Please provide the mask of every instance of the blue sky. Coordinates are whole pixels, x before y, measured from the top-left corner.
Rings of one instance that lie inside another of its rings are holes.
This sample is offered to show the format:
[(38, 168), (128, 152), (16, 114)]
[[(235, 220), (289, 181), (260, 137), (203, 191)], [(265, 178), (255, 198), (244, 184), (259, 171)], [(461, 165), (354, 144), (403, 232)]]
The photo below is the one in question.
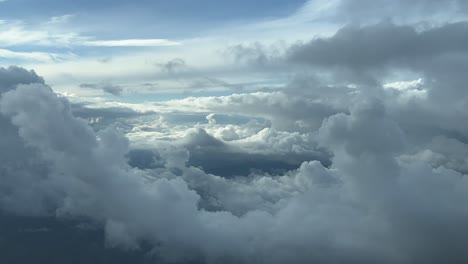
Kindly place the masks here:
[[(233, 47), (260, 47), (261, 51), (277, 51), (296, 41), (305, 40), (323, 32), (323, 21), (316, 22), (323, 1), (265, 1), (190, 1), (186, 0), (166, 1), (67, 1), (47, 0), (43, 1), (7, 0), (0, 3), (0, 66), (13, 64), (33, 69), (46, 78), (55, 91), (67, 94), (92, 95), (103, 95), (102, 87), (118, 87), (125, 95), (146, 94), (196, 94), (233, 93), (229, 87), (247, 87), (246, 91), (256, 91), (272, 84), (274, 89), (286, 81), (286, 76), (274, 76), (238, 63), (231, 52)], [(183, 69), (178, 69), (177, 76), (164, 70), (163, 65), (178, 58), (183, 61)], [(90, 84), (98, 89), (82, 88), (91, 86), (81, 84)]]
[(270, 1), (263, 0), (259, 1), (215, 1), (211, 0), (199, 1), (180, 0), (172, 1), (151, 1), (147, 0), (141, 1), (69, 1), (47, 0), (43, 1), (21, 0), (8, 0), (1, 3), (0, 18), (4, 20), (18, 20), (32, 24), (40, 24), (53, 18), (68, 16), (66, 24), (71, 29), (90, 35), (97, 35), (101, 38), (147, 38), (152, 35), (162, 38), (180, 38), (195, 37), (202, 31), (225, 24), (237, 22), (242, 23), (264, 19), (270, 19), (290, 15), (303, 5), (305, 1), (301, 0), (281, 1), (276, 0)]
[[(216, 79), (218, 83), (282, 83), (277, 77), (273, 79), (262, 76), (251, 77), (239, 72), (239, 65), (232, 65), (232, 58), (226, 58), (226, 51), (237, 45), (256, 45), (261, 38), (263, 45), (279, 45), (283, 41), (295, 41), (308, 38), (314, 35), (303, 29), (309, 26), (301, 11), (308, 2), (300, 0), (282, 1), (215, 1), (211, 0), (201, 1), (178, 0), (174, 1), (67, 1), (47, 0), (41, 1), (19, 0), (7, 0), (0, 3), (0, 65), (5, 66), (13, 64), (35, 69), (38, 73), (46, 77), (49, 83), (56, 91), (75, 94), (99, 94), (99, 89), (82, 89), (79, 84), (92, 83), (96, 86), (122, 86), (127, 93), (150, 93), (141, 87), (141, 83), (156, 83), (166, 88), (155, 92), (176, 93), (180, 92), (187, 93), (187, 89), (193, 89), (193, 82), (200, 83), (199, 79)], [(174, 59), (182, 59), (186, 65), (184, 71), (190, 70), (193, 80), (174, 81), (174, 76), (168, 76), (156, 65), (162, 65)], [(226, 90), (226, 87), (210, 84), (217, 91)], [(127, 71), (130, 64), (133, 69)], [(201, 87), (196, 92), (200, 92)]]
[(144, 17), (155, 19), (159, 17), (177, 20), (216, 20), (256, 18), (263, 16), (284, 16), (301, 6), (306, 1), (302, 0), (294, 0), (284, 1), (280, 0), (236, 1), (221, 1), (209, 0), (195, 1), (185, 0), (163, 1), (159, 0), (121, 1), (123, 0), (113, 1), (106, 0), (96, 1), (86, 0), (76, 1), (50, 0), (39, 1), (27, 0), (10, 0), (2, 3), (3, 7), (0, 13), (3, 17), (27, 19), (27, 18), (40, 19), (45, 17), (56, 16), (66, 13), (76, 13), (98, 15), (113, 13), (119, 13), (123, 15), (127, 11), (136, 10), (145, 11), (134, 18), (138, 20)]
[(211, 0), (199, 1), (180, 0), (172, 1), (87, 1), (52, 1), (10, 0), (2, 3), (0, 17), (7, 19), (20, 20), (32, 23), (40, 23), (54, 17), (60, 17), (64, 15), (70, 15), (74, 16), (68, 25), (85, 33), (98, 35), (102, 38), (145, 38), (149, 35), (155, 35), (166, 38), (185, 38), (189, 36), (196, 36), (197, 32), (208, 29), (216, 24), (224, 24), (233, 21), (244, 21), (285, 16), (293, 12), (303, 4), (303, 0), (279, 1), (215, 1)]

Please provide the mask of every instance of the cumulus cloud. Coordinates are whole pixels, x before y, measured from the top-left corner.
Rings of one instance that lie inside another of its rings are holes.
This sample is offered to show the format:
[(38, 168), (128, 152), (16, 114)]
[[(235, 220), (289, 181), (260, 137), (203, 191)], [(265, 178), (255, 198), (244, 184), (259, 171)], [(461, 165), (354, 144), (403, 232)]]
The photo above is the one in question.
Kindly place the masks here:
[[(468, 261), (466, 249), (468, 226), (468, 192), (466, 148), (468, 143), (466, 76), (467, 38), (467, 21), (447, 21), (423, 26), (398, 20), (373, 23), (371, 18), (360, 25), (346, 25), (330, 36), (297, 43), (270, 57), (260, 43), (249, 48), (237, 46), (232, 51), (243, 64), (273, 72), (287, 68), (296, 73), (281, 90), (213, 96), (194, 97), (160, 102), (125, 103), (99, 98), (71, 98), (55, 93), (36, 72), (17, 67), (0, 68), (0, 210), (0, 220), (13, 225), (8, 219), (32, 219), (40, 223), (15, 234), (21, 242), (26, 233), (44, 236), (56, 234), (60, 221), (64, 221), (63, 232), (73, 234), (83, 229), (90, 234), (103, 233), (92, 241), (99, 242), (99, 251), (113, 250), (139, 256), (128, 262), (188, 263), (463, 263)], [(380, 4), (388, 2), (394, 10), (408, 8), (405, 12), (427, 18), (429, 14), (439, 14), (440, 1), (379, 1), (362, 5), (343, 0), (331, 2), (326, 9), (341, 14), (357, 15), (376, 12), (384, 17), (386, 10), (379, 10)], [(223, 87), (229, 84), (201, 75), (186, 65), (182, 58), (157, 66), (177, 80), (204, 80)], [(85, 88), (106, 90), (117, 95), (122, 91), (121, 87), (90, 82), (81, 84)], [(443, 1), (458, 14), (463, 15), (466, 7), (461, 1)], [(12, 237), (11, 233), (4, 235), (0, 229), (0, 237)]]
[[(189, 165), (190, 155), (205, 148), (204, 157), (210, 161), (208, 149), (218, 149), (210, 160), (217, 163), (214, 157), (231, 142), (216, 138), (200, 128), (193, 130), (178, 142), (154, 145), (154, 160), (146, 163), (133, 153), (129, 164), (130, 142), (112, 127), (94, 132), (85, 120), (73, 116), (71, 104), (63, 97), (56, 95), (35, 73), (18, 68), (2, 69), (4, 84), (0, 101), (1, 125), (7, 132), (0, 142), (12, 151), (1, 151), (2, 166), (1, 209), (24, 215), (43, 215), (92, 221), (105, 230), (105, 245), (128, 250), (146, 250), (149, 257), (156, 261), (183, 263), (189, 261), (241, 263), (298, 263), (311, 262), (332, 263), (345, 261), (351, 263), (417, 263), (464, 262), (468, 257), (463, 249), (466, 242), (468, 212), (459, 201), (466, 201), (468, 184), (464, 175), (457, 171), (461, 168), (445, 162), (435, 164), (416, 155), (408, 157), (415, 145), (399, 121), (380, 99), (361, 97), (347, 111), (329, 114), (314, 132), (305, 136), (291, 132), (258, 131), (237, 141), (258, 150), (262, 149), (258, 137), (263, 138), (265, 151), (279, 151), (289, 146), (294, 151), (317, 144), (334, 153), (328, 168), (318, 161), (307, 161), (278, 175), (271, 175), (261, 171), (234, 178), (223, 178)], [(431, 148), (445, 155), (447, 161), (459, 157), (454, 146), (443, 149), (436, 139)], [(206, 124), (208, 131), (216, 131), (217, 123)]]
[(411, 26), (398, 26), (388, 22), (382, 22), (377, 24), (362, 27), (348, 26), (340, 29), (332, 38), (312, 40), (309, 44), (294, 46), (290, 54), (291, 60), (323, 66), (335, 66), (354, 67), (359, 69), (385, 66), (392, 63), (399, 64), (404, 67), (418, 64), (422, 60), (441, 56), (452, 53), (467, 52), (466, 45), (468, 41), (465, 37), (468, 26), (466, 22), (448, 24), (419, 32)]
[(33, 71), (29, 71), (25, 69), (18, 67), (12, 66), (8, 68), (0, 68), (0, 72), (1, 90), (2, 93), (9, 90), (13, 89), (19, 84), (24, 84), (39, 83), (44, 84), (43, 78), (39, 76)]

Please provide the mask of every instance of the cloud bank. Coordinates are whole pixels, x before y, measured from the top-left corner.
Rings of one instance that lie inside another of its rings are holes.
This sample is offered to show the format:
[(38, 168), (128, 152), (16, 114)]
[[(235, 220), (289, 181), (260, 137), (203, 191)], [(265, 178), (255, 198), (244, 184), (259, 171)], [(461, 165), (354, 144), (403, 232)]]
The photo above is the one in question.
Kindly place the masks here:
[[(251, 47), (240, 44), (230, 49), (238, 64), (261, 73), (274, 75), (286, 69), (293, 74), (279, 89), (156, 101), (148, 99), (127, 102), (101, 97), (68, 96), (56, 93), (36, 72), (15, 66), (0, 69), (0, 221), (16, 232), (0, 229), (0, 250), (14, 243), (4, 242), (14, 237), (25, 242), (29, 236), (52, 237), (61, 232), (77, 238), (69, 247), (87, 245), (91, 259), (83, 261), (114, 262), (109, 252), (119, 255), (124, 263), (185, 263), (467, 263), (468, 208), (467, 151), (468, 138), (466, 77), (468, 48), (467, 20), (419, 24), (397, 17), (392, 21), (373, 21), (371, 16), (367, 22), (344, 25), (334, 33), (285, 46), (283, 52), (272, 52), (260, 44)], [(232, 84), (189, 69), (184, 59), (172, 59), (169, 63), (152, 65), (164, 69), (175, 79), (198, 79), (227, 86)], [(392, 11), (407, 8), (405, 12), (421, 20), (438, 13), (440, 1), (391, 2)], [(335, 10), (329, 17), (385, 12), (372, 3), (356, 7), (351, 1), (333, 1), (327, 8)], [(81, 88), (99, 90), (124, 97), (124, 87), (110, 82), (82, 82)], [(445, 1), (454, 9), (453, 14), (464, 16), (466, 6), (460, 1)], [(103, 253), (101, 260), (92, 258)], [(65, 257), (57, 263), (70, 261)]]

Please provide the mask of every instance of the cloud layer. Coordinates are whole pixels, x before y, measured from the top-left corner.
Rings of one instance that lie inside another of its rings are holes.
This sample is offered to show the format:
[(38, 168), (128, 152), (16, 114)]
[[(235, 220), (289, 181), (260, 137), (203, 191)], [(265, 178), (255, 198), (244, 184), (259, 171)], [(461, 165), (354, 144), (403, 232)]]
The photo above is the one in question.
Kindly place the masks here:
[[(224, 70), (243, 73), (242, 68), (264, 76), (287, 75), (285, 83), (262, 89), (211, 76), (210, 70), (194, 68), (183, 58), (173, 58), (164, 63), (149, 63), (145, 75), (158, 70), (159, 77), (189, 88), (223, 86), (231, 91), (223, 95), (203, 94), (168, 100), (136, 99), (124, 94), (133, 87), (114, 83), (113, 79), (78, 82), (83, 89), (104, 91), (117, 97), (86, 97), (57, 92), (34, 71), (14, 66), (0, 69), (0, 220), (12, 230), (0, 229), (0, 250), (12, 236), (26, 242), (30, 236), (54, 238), (60, 232), (80, 238), (67, 246), (90, 249), (90, 262), (114, 262), (107, 254), (122, 255), (121, 262), (136, 263), (462, 263), (467, 262), (468, 207), (467, 148), (468, 144), (466, 70), (468, 24), (464, 18), (466, 7), (461, 1), (443, 1), (449, 8), (442, 13), (439, 1), (379, 1), (356, 6), (355, 2), (342, 0), (322, 6), (328, 20), (340, 25), (336, 32), (277, 48), (264, 44), (238, 44), (228, 47)], [(296, 21), (313, 14), (317, 20), (326, 16), (309, 8), (318, 6), (319, 2), (306, 5), (289, 19)], [(158, 41), (107, 42), (94, 45), (124, 45), (170, 44)], [(414, 19), (396, 15), (391, 20), (380, 21), (388, 12), (378, 7), (389, 4), (394, 15), (398, 9)], [(141, 86), (154, 87), (153, 83), (140, 81)], [(342, 20), (360, 22), (343, 25)], [(102, 260), (92, 258), (101, 254)]]

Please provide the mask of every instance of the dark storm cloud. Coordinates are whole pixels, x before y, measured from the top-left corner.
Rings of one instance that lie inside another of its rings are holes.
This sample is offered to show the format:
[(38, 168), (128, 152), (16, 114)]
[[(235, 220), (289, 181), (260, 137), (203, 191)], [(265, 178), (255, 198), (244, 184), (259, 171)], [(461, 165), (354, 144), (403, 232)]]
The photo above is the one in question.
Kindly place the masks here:
[(426, 20), (430, 21), (438, 18), (433, 17), (441, 14), (447, 16), (446, 19), (450, 19), (450, 17), (468, 12), (468, 6), (465, 0), (416, 0), (412, 1), (398, 0), (361, 0), (357, 1), (349, 0), (341, 0), (338, 5), (335, 19), (343, 21), (366, 21), (374, 19), (378, 20), (392, 18), (407, 21), (412, 19), (419, 20)]
[[(0, 143), (0, 174), (2, 178), (0, 185), (0, 203), (3, 210), (10, 210), (20, 214), (33, 215), (42, 214), (44, 210), (47, 210), (47, 206), (43, 204), (43, 198), (40, 194), (44, 188), (48, 188), (47, 184), (44, 180), (49, 169), (42, 161), (36, 150), (32, 149), (23, 143), (18, 128), (11, 123), (8, 118), (0, 113), (0, 128), (1, 132)], [(29, 71), (18, 67), (13, 66), (8, 68), (0, 68), (0, 98), (6, 92), (15, 89), (17, 85), (21, 85), (35, 83), (44, 84), (44, 80), (33, 71)], [(25, 189), (17, 188), (21, 184)], [(49, 193), (53, 196), (55, 194)]]
[(0, 92), (2, 93), (9, 90), (15, 88), (19, 84), (23, 84), (40, 83), (44, 84), (43, 78), (39, 76), (33, 71), (29, 71), (23, 68), (18, 67), (14, 66), (10, 66), (12, 67), (6, 68), (0, 67)]
[[(458, 121), (466, 118), (464, 101), (468, 95), (466, 88), (467, 81), (465, 72), (468, 68), (467, 60), (468, 56), (468, 25), (466, 21), (456, 23), (450, 23), (420, 31), (411, 26), (397, 25), (387, 22), (363, 26), (347, 26), (341, 29), (332, 37), (314, 39), (308, 43), (295, 45), (290, 49), (288, 57), (290, 62), (308, 66), (312, 69), (330, 76), (326, 80), (316, 77), (311, 81), (300, 83), (301, 87), (294, 86), (288, 93), (295, 94), (309, 94), (324, 82), (341, 83), (351, 83), (368, 87), (365, 92), (382, 99), (391, 113), (414, 141), (442, 134), (451, 137), (462, 138), (468, 136), (468, 130), (466, 126)], [(423, 92), (419, 98), (412, 96), (407, 100), (401, 100), (409, 91), (393, 91), (380, 89), (387, 79), (395, 78), (395, 74), (407, 77), (402, 78), (424, 78), (424, 84), (419, 85), (418, 90)]]
[(292, 47), (289, 56), (290, 61), (325, 67), (346, 67), (367, 70), (374, 68), (394, 65), (404, 67), (423, 67), (422, 63), (434, 58), (449, 54), (454, 54), (468, 52), (468, 22), (462, 22), (450, 24), (420, 32), (409, 26), (398, 26), (388, 22), (383, 22), (378, 24), (363, 27), (347, 26), (339, 30), (334, 36), (324, 39), (317, 39), (305, 44), (300, 44)]
[(411, 26), (401, 26), (386, 22), (359, 27), (353, 26), (347, 26), (341, 29), (333, 37), (314, 39), (308, 43), (295, 45), (289, 51), (288, 58), (290, 62), (317, 67), (323, 71), (333, 73), (333, 81), (344, 80), (374, 86), (382, 85), (386, 78), (397, 72), (404, 72), (425, 78), (426, 82), (424, 88), (428, 89), (430, 97), (437, 101), (444, 100), (446, 104), (451, 100), (456, 100), (467, 94), (464, 88), (466, 81), (464, 72), (468, 67), (466, 60), (468, 56), (468, 22), (464, 21), (456, 23), (449, 23), (442, 26), (420, 31)]

